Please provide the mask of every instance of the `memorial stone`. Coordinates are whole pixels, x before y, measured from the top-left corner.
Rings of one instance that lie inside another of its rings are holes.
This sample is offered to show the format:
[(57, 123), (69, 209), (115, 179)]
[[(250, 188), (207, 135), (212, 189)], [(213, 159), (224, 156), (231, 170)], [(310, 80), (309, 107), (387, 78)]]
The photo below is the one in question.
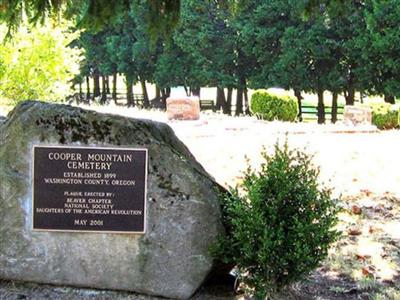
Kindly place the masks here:
[(355, 125), (353, 126), (362, 125), (371, 125), (372, 119), (372, 113), (370, 108), (366, 107), (349, 106), (345, 106), (343, 116), (343, 122), (347, 125)]
[(213, 268), (213, 260), (209, 253), (209, 247), (224, 230), (221, 221), (218, 192), (220, 188), (195, 159), (167, 124), (98, 113), (69, 106), (32, 101), (28, 101), (17, 106), (0, 128), (0, 278), (6, 279), (105, 289), (125, 290), (177, 299), (187, 299), (196, 291)]
[(168, 98), (166, 103), (167, 105), (167, 116), (169, 120), (198, 120), (200, 115), (200, 108), (199, 99), (200, 98), (196, 97), (173, 96)]

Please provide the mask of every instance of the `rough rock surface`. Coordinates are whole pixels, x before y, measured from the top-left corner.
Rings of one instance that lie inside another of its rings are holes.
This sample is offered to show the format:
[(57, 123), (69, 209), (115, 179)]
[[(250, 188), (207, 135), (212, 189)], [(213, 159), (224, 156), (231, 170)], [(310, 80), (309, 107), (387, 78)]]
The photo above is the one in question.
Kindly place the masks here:
[(166, 100), (167, 115), (169, 120), (198, 120), (200, 116), (200, 106), (198, 97), (182, 97), (174, 98), (176, 97), (171, 97)]
[[(29, 101), (18, 105), (9, 115), (7, 120), (0, 127), (0, 278), (7, 279), (108, 289), (128, 290), (153, 295), (183, 299), (190, 297), (201, 284), (212, 268), (212, 261), (208, 251), (210, 245), (223, 230), (217, 194), (217, 185), (194, 158), (186, 147), (166, 124), (145, 120), (133, 119), (98, 113), (68, 106)], [(147, 147), (149, 151), (147, 218), (147, 231), (145, 235), (49, 232), (31, 232), (32, 209), (31, 200), (31, 150), (33, 144), (59, 144), (105, 146)]]

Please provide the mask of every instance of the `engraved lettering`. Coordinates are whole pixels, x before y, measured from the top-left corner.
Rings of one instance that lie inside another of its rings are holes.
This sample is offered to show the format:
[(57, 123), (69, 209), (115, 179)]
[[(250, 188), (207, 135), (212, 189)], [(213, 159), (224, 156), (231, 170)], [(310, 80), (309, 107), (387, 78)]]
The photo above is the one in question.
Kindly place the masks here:
[(43, 230), (105, 232), (143, 233), (145, 229), (145, 199), (147, 168), (147, 149), (131, 149), (57, 146), (59, 147), (34, 146), (33, 182), (33, 230)]

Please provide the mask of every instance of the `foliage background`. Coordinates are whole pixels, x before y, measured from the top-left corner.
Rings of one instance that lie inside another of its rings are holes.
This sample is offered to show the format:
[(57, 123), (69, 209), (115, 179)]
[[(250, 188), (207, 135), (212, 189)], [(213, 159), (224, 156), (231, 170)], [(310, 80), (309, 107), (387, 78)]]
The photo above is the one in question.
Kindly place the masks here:
[(52, 101), (57, 101), (64, 100), (67, 95), (71, 94), (71, 81), (79, 72), (79, 68), (82, 57), (82, 49), (67, 47), (71, 42), (78, 37), (79, 32), (71, 32), (68, 28), (68, 23), (64, 22), (59, 22), (55, 25), (49, 22), (42, 26), (34, 27), (30, 27), (26, 25), (20, 27), (18, 31), (14, 33), (12, 40), (4, 40), (8, 29), (4, 26), (0, 25), (0, 40), (4, 41), (0, 46), (0, 97), (7, 98), (10, 102), (15, 103), (22, 100), (31, 99), (36, 99)]

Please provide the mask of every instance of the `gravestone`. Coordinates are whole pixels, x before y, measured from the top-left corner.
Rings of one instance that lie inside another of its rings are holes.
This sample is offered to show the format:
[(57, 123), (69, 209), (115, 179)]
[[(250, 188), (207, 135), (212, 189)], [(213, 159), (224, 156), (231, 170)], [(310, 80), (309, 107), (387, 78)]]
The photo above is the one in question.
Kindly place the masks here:
[(343, 123), (347, 125), (355, 125), (353, 126), (362, 125), (371, 125), (372, 119), (372, 113), (371, 109), (367, 107), (349, 106), (345, 106), (343, 116)]
[(209, 247), (223, 231), (217, 192), (220, 188), (195, 159), (186, 147), (166, 124), (99, 113), (69, 106), (29, 101), (17, 106), (0, 127), (0, 278), (6, 279), (106, 289), (126, 290), (172, 298), (187, 299), (196, 291), (213, 268), (213, 261), (209, 253)]
[(168, 98), (166, 102), (167, 116), (169, 120), (198, 120), (200, 116), (200, 104), (199, 99), (200, 98), (196, 97), (173, 96)]

